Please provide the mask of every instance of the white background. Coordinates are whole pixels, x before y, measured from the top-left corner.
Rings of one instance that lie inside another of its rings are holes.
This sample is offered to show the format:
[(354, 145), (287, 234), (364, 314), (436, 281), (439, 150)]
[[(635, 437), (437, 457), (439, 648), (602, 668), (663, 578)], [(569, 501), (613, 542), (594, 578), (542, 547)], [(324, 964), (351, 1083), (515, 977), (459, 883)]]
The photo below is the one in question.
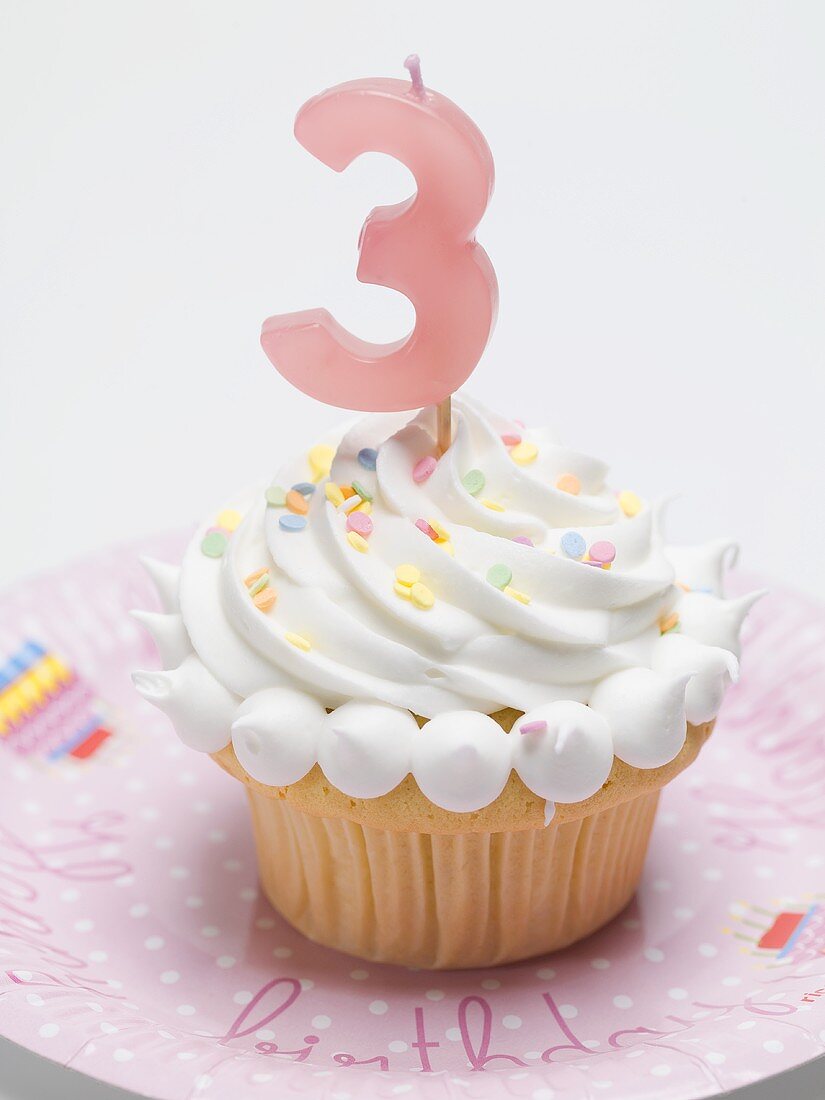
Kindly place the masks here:
[[(423, 0), (365, 2), (1, 0), (0, 21), (0, 584), (113, 541), (187, 523), (220, 504), (237, 486), (262, 477), (341, 415), (290, 390), (257, 346), (260, 322), (273, 312), (324, 305), (363, 337), (395, 339), (412, 321), (409, 305), (390, 291), (359, 286), (354, 279), (358, 230), (370, 206), (403, 198), (411, 187), (406, 171), (381, 157), (367, 157), (338, 177), (313, 159), (291, 139), (292, 118), (302, 101), (326, 86), (362, 75), (403, 75), (403, 58), (418, 50), (427, 84), (454, 98), (484, 130), (496, 157), (498, 189), (478, 233), (500, 276), (499, 329), (470, 386), (480, 398), (512, 414), (552, 424), (567, 441), (611, 461), (617, 485), (647, 494), (684, 493), (672, 512), (673, 538), (693, 541), (728, 532), (742, 538), (745, 566), (825, 596), (823, 559), (825, 276), (825, 6), (820, 3), (535, 3)], [(4, 1055), (0, 1096), (33, 1097), (68, 1089), (29, 1055)], [(110, 1094), (75, 1077), (76, 1096)]]
[(363, 75), (404, 75), (403, 57), (418, 50), (426, 82), (455, 99), (483, 128), (497, 160), (497, 191), (477, 234), (497, 268), (501, 289), (500, 323), (470, 389), (505, 412), (552, 424), (566, 441), (610, 461), (616, 484), (650, 496), (675, 491), (684, 495), (671, 510), (673, 539), (696, 541), (725, 533), (741, 538), (744, 566), (825, 595), (823, 559), (825, 276), (825, 5), (818, 3), (630, 3), (328, 2), (72, 2), (3, 0), (0, 54), (0, 253), (0, 583), (110, 542), (188, 523), (209, 512), (239, 486), (268, 477), (281, 458), (342, 415), (293, 391), (269, 364), (258, 344), (259, 325), (268, 314), (323, 304), (366, 338), (394, 339), (413, 319), (406, 299), (354, 280), (359, 225), (373, 204), (400, 199), (412, 189), (407, 171), (385, 157), (369, 156), (338, 176), (292, 139), (292, 116), (304, 100), (327, 85)]

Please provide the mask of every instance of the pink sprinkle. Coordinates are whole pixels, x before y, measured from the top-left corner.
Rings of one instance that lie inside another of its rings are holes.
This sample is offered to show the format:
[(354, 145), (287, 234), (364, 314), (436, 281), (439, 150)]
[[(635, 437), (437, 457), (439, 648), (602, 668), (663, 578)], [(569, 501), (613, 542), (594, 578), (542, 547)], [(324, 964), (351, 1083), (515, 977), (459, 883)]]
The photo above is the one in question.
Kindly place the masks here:
[(434, 541), (437, 541), (439, 536), (435, 530), (423, 519), (418, 519), (415, 523), (416, 527)]
[(436, 469), (437, 463), (435, 459), (431, 456), (425, 456), (419, 460), (415, 465), (412, 473), (413, 479), (416, 483), (420, 484), (426, 481)]
[(511, 540), (517, 543), (533, 547), (534, 545), (533, 541), (529, 537), (525, 536), (516, 536)]
[(539, 720), (522, 724), (519, 728), (522, 735), (527, 734), (542, 732), (546, 731), (547, 727), (547, 722), (543, 720)]
[(348, 514), (346, 524), (347, 530), (355, 532), (365, 538), (369, 538), (373, 530), (373, 522), (369, 515), (362, 512), (354, 511)]
[(512, 433), (502, 434), (502, 440), (506, 447), (510, 447), (515, 446), (522, 442), (522, 437), (520, 434)]
[(613, 562), (616, 556), (616, 547), (612, 542), (604, 540), (593, 543), (589, 549), (589, 555), (592, 561), (602, 564), (608, 564)]

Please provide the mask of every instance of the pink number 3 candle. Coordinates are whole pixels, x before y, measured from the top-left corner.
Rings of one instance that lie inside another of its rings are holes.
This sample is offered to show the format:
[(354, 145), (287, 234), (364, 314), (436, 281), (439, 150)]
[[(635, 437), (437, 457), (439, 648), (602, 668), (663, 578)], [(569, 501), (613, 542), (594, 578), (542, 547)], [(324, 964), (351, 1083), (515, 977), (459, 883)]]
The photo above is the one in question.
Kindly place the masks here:
[(323, 308), (270, 317), (263, 326), (261, 341), (267, 356), (286, 379), (308, 395), (335, 406), (366, 411), (400, 411), (442, 402), (468, 378), (481, 356), (495, 323), (498, 295), (494, 271), (484, 251), (473, 237), (491, 196), (495, 172), (491, 152), (480, 130), (452, 101), (423, 87), (416, 58), (409, 58), (412, 81), (373, 79), (348, 82), (323, 92), (304, 105), (296, 118), (295, 136), (315, 157), (340, 172), (358, 156), (369, 151), (387, 153), (405, 164), (416, 178), (417, 192), (404, 203), (374, 209), (361, 229), (358, 280), (388, 287), (405, 294), (415, 307), (416, 323), (409, 336), (390, 344), (369, 343), (348, 332)]

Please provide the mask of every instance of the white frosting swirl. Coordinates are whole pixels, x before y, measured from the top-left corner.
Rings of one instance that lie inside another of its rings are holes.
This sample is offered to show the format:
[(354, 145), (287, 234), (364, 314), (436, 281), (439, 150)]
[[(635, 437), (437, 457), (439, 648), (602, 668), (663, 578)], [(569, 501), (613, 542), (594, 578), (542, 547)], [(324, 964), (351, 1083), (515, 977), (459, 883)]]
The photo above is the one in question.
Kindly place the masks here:
[[(755, 596), (733, 602), (719, 599), (722, 568), (733, 544), (724, 540), (698, 552), (674, 551), (682, 581), (703, 591), (683, 591), (663, 547), (654, 509), (642, 503), (625, 509), (606, 484), (603, 463), (556, 444), (547, 432), (520, 428), (464, 399), (454, 401), (454, 443), (424, 482), (412, 477), (418, 461), (434, 453), (434, 412), (368, 416), (346, 432), (337, 450), (330, 477), (335, 485), (358, 484), (372, 500), (366, 553), (348, 540), (347, 509), (328, 500), (323, 482), (309, 498), (307, 525), (300, 532), (283, 529), (284, 508), (268, 506), (261, 490), (232, 505), (244, 516), (221, 559), (206, 556), (200, 546), (214, 519), (199, 529), (185, 556), (178, 582), (169, 567), (150, 566), (167, 614), (141, 617), (155, 636), (169, 673), (138, 673), (138, 690), (170, 713), (187, 743), (214, 752), (232, 740), (239, 759), (252, 777), (278, 786), (294, 782), (318, 761), (330, 782), (352, 797), (375, 797), (390, 790), (411, 772), (429, 799), (451, 810), (477, 809), (496, 798), (513, 768), (541, 798), (578, 801), (601, 787), (614, 753), (636, 767), (656, 767), (674, 758), (684, 740), (686, 719), (705, 722), (716, 714), (727, 683), (735, 676), (739, 626)], [(609, 570), (565, 553), (570, 531), (579, 534), (587, 547), (607, 542), (616, 550)], [(244, 579), (264, 568), (277, 595), (277, 606), (264, 613), (254, 603)], [(414, 565), (434, 602), (401, 598), (409, 589), (396, 587), (396, 568)], [(303, 457), (287, 465), (275, 480), (284, 488), (309, 481), (313, 472)], [(486, 715), (504, 706), (527, 712), (509, 735)], [(518, 435), (537, 452), (529, 464), (518, 464), (502, 437)], [(469, 471), (481, 471), (485, 486), (474, 494), (463, 483)], [(365, 447), (378, 453), (375, 471), (358, 459)], [(450, 538), (435, 542), (417, 520)], [(520, 735), (519, 726), (545, 722), (543, 729)], [(570, 474), (577, 494), (555, 486)], [(675, 617), (682, 633), (661, 635)], [(411, 713), (431, 719), (420, 731)]]

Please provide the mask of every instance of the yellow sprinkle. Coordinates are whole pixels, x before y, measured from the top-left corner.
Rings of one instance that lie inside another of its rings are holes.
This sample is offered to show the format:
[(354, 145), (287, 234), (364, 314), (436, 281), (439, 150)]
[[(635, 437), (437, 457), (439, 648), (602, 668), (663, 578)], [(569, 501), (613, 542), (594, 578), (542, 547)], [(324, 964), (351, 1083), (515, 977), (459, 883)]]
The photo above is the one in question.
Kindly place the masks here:
[(414, 565), (407, 563), (398, 566), (395, 571), (396, 582), (409, 588), (420, 581), (421, 574), (419, 569)]
[(307, 458), (311, 469), (313, 473), (313, 480), (317, 482), (329, 474), (333, 460), (335, 456), (335, 450), (330, 445), (319, 444), (312, 447), (308, 453)]
[(503, 506), (497, 502), (489, 499), (490, 498), (483, 498), (480, 504), (489, 509), (498, 512), (504, 512), (505, 510)]
[(238, 527), (242, 519), (241, 514), (235, 510), (231, 509), (227, 509), (220, 512), (216, 521), (216, 526), (222, 528), (227, 531), (232, 532)]
[(428, 522), (430, 526), (436, 533), (439, 541), (450, 541), (450, 534), (436, 519), (429, 519)]
[(416, 582), (411, 586), (410, 595), (413, 604), (420, 609), (430, 609), (434, 604), (435, 598), (432, 592), (427, 586), (420, 582)]
[(362, 553), (367, 553), (369, 549), (369, 545), (366, 539), (364, 539), (357, 531), (349, 531), (347, 534), (347, 539), (350, 545), (356, 550)]
[(394, 584), (394, 590), (397, 595), (404, 599), (411, 599), (411, 587), (396, 581)]
[(627, 517), (633, 517), (637, 515), (642, 507), (642, 503), (639, 497), (631, 491), (626, 490), (619, 492), (618, 501), (621, 509)]
[(538, 454), (538, 447), (531, 442), (523, 441), (510, 449), (510, 457), (519, 465), (527, 465), (533, 462), (536, 458)]
[(340, 487), (334, 482), (328, 481), (325, 485), (325, 491), (326, 497), (336, 508), (343, 504), (345, 498)]
[(504, 587), (504, 593), (515, 599), (519, 602), (526, 605), (531, 602), (530, 596), (510, 586)]
[(436, 544), (440, 546), (451, 556), (455, 558), (455, 549), (451, 541), (447, 540), (448, 541), (440, 541)]
[(287, 632), (285, 635), (285, 639), (291, 644), (297, 648), (305, 652), (309, 652), (311, 649), (311, 643), (304, 637), (298, 634), (291, 632)]
[(364, 500), (353, 510), (369, 515), (372, 511), (372, 502)]

